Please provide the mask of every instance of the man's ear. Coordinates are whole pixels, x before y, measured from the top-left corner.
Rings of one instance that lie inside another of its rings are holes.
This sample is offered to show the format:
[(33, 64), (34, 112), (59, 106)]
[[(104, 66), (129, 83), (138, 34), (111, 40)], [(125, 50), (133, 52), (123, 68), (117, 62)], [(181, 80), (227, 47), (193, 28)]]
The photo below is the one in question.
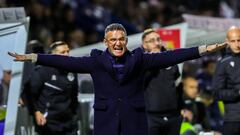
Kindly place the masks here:
[(147, 45), (143, 43), (142, 46), (144, 50), (147, 50)]
[(229, 47), (230, 43), (230, 42), (226, 37), (225, 42), (227, 43), (227, 47)]
[(104, 37), (103, 42), (105, 45), (106, 47), (107, 45), (107, 41)]

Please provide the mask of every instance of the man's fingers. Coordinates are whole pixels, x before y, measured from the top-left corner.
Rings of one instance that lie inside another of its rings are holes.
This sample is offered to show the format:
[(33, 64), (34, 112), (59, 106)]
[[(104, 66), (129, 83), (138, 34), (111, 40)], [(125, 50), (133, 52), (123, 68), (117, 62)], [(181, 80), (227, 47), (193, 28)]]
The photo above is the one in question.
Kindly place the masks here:
[(218, 46), (223, 47), (227, 46), (228, 45), (227, 42), (223, 42), (223, 43), (218, 44)]
[(44, 118), (42, 122), (42, 125), (45, 125), (46, 123), (46, 119)]
[(13, 57), (16, 57), (16, 52), (15, 54), (10, 52), (8, 52), (9, 55)]
[(46, 120), (43, 116), (41, 119), (41, 122), (40, 122), (42, 126), (46, 124)]
[(227, 46), (227, 43), (225, 42), (221, 43), (217, 43), (213, 44), (207, 46), (207, 52), (214, 52), (223, 48)]
[(25, 55), (21, 55), (17, 53), (8, 52), (9, 55), (15, 58), (14, 61), (25, 61), (26, 59)]
[(37, 120), (37, 124), (40, 126), (42, 126), (46, 124), (46, 119), (44, 118), (40, 118)]
[(36, 120), (38, 125), (41, 125), (41, 121), (42, 120), (38, 119)]
[(16, 53), (8, 52), (9, 55), (15, 58), (13, 61), (19, 61), (17, 59), (17, 55), (19, 54)]

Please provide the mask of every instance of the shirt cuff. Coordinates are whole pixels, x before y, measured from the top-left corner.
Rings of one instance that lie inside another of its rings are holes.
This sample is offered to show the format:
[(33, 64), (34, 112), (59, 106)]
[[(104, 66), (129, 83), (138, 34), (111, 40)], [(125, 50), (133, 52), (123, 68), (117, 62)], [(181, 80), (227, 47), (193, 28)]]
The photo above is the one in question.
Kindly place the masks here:
[(207, 54), (207, 45), (202, 45), (198, 47), (198, 49), (200, 56), (202, 56), (206, 54)]
[(37, 62), (37, 56), (39, 55), (32, 53), (30, 54), (26, 54), (25, 56), (26, 60), (28, 60), (32, 62), (33, 63)]

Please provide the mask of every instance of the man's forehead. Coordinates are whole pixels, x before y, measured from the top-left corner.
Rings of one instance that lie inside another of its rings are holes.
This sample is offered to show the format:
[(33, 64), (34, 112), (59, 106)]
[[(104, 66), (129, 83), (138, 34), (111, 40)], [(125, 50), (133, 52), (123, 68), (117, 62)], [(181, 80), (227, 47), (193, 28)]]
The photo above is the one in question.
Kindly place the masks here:
[(124, 31), (120, 30), (115, 30), (107, 32), (107, 36), (110, 37), (114, 37), (112, 36), (117, 37), (121, 37), (125, 36), (125, 35)]
[(69, 49), (68, 45), (60, 45), (62, 46), (57, 46), (56, 49), (57, 50)]
[(146, 38), (155, 38), (156, 37), (157, 38), (161, 36), (157, 33), (155, 32), (151, 32), (153, 33), (148, 33), (150, 34), (146, 35)]
[(240, 35), (240, 28), (235, 27), (231, 27), (229, 30), (228, 28), (227, 35), (228, 38), (233, 37), (239, 35)]
[(231, 40), (240, 39), (240, 30), (231, 30), (233, 31), (229, 31), (227, 35), (228, 39)]

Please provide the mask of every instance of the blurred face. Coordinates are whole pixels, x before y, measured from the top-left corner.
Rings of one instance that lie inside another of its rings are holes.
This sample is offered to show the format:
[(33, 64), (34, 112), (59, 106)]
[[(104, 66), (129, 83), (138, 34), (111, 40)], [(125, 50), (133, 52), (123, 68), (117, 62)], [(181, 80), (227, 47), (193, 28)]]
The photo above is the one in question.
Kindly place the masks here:
[(238, 28), (232, 28), (234, 29), (230, 29), (227, 34), (227, 40), (226, 40), (229, 45), (229, 46), (233, 53), (239, 54), (240, 52), (240, 29)]
[(113, 30), (115, 31), (110, 31), (106, 33), (106, 38), (105, 36), (104, 42), (107, 47), (109, 52), (114, 56), (116, 57), (120, 57), (124, 55), (124, 54), (127, 50), (127, 46), (126, 48), (127, 42), (127, 38), (125, 33), (123, 32), (125, 31), (117, 30)]
[(183, 85), (184, 83), (183, 88), (184, 92), (189, 98), (194, 99), (197, 97), (198, 93), (198, 81), (196, 79), (192, 78), (187, 78), (185, 79)]
[(68, 56), (69, 54), (69, 49), (68, 45), (59, 45), (61, 46), (57, 46), (52, 52), (52, 54), (55, 54)]
[(153, 53), (156, 52), (160, 52), (161, 50), (162, 45), (162, 41), (159, 34), (155, 32), (152, 32), (147, 35), (146, 36), (143, 40), (143, 47), (145, 50), (145, 51)]

